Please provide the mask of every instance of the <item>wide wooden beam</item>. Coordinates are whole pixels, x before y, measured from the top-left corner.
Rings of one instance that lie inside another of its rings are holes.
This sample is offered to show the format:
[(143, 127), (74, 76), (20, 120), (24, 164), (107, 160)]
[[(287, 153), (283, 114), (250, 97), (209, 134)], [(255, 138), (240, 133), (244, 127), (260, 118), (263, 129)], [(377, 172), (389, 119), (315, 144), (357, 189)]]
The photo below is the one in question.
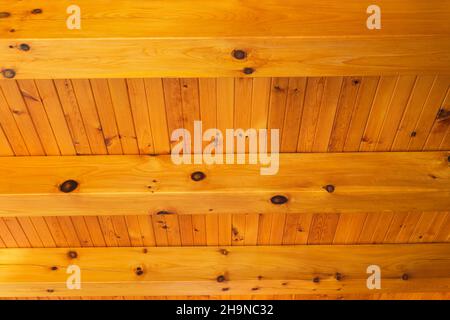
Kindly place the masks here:
[[(0, 0), (0, 69), (10, 71), (2, 74), (19, 78), (68, 78), (177, 76), (194, 77), (245, 76), (384, 75), (409, 74), (450, 74), (450, 0), (378, 0), (375, 4), (381, 8), (381, 29), (369, 30), (366, 25), (368, 7), (371, 3), (358, 0), (339, 1), (335, 0), (294, 0), (284, 1), (262, 0), (239, 1), (233, 0), (212, 1), (208, 0), (148, 1), (120, 0), (79, 0), (75, 2), (81, 10), (81, 30), (71, 30), (66, 27), (67, 9), (74, 2), (65, 0), (38, 0), (22, 1)], [(241, 50), (246, 53), (240, 58), (232, 57), (233, 50)]]
[(170, 156), (85, 156), (63, 157), (0, 157), (0, 216), (83, 215), (162, 214), (267, 213), (348, 212), (413, 211), (446, 211), (450, 206), (450, 152), (441, 152), (358, 153), (308, 154), (280, 154), (279, 171), (274, 175), (260, 175), (260, 164), (174, 165)]
[[(450, 244), (417, 244), (411, 245), (307, 246), (237, 247), (169, 247), (147, 248), (8, 249), (0, 249), (0, 296), (48, 296), (177, 295), (262, 294), (319, 293), (329, 294), (336, 293), (424, 292), (429, 291), (439, 292), (450, 291)], [(81, 289), (68, 289), (65, 284), (73, 269), (67, 272), (68, 265), (77, 265), (80, 269)], [(381, 289), (368, 289), (367, 280), (371, 274), (367, 272), (368, 266), (379, 266), (381, 273)]]

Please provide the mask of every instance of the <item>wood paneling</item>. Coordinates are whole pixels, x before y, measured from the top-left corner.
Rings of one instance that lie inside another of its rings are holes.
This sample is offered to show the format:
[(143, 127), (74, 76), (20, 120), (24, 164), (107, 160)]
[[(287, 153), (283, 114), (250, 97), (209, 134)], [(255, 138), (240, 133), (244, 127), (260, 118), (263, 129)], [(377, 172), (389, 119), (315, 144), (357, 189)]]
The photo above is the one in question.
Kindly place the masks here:
[[(232, 233), (238, 233), (240, 238), (239, 242), (248, 243), (255, 240), (247, 240), (247, 237), (255, 238), (245, 230), (258, 229), (257, 244), (273, 245), (277, 240), (271, 236), (270, 229), (280, 232), (283, 240), (283, 244), (304, 244), (315, 241), (317, 234), (323, 234), (323, 224), (312, 223), (311, 217), (316, 221), (324, 221), (323, 214), (305, 215), (288, 215), (291, 219), (279, 230), (271, 228), (272, 222), (267, 226), (266, 215), (257, 216), (256, 219), (245, 219), (245, 226), (233, 224), (229, 215), (195, 215), (199, 221), (210, 221), (206, 226), (206, 238), (199, 240), (198, 245), (214, 245), (220, 244), (226, 246), (235, 242), (232, 238)], [(375, 228), (372, 234), (372, 239), (382, 239), (379, 243), (419, 243), (423, 238), (426, 243), (450, 241), (450, 214), (443, 212), (435, 213), (416, 213), (407, 214), (395, 213), (392, 219), (382, 218), (377, 224), (385, 228)], [(159, 215), (153, 219), (147, 216), (139, 216), (139, 228), (134, 227), (127, 217), (127, 233), (126, 238), (141, 238), (144, 245), (151, 247), (156, 245), (161, 246), (167, 246), (169, 233), (178, 232), (181, 245), (190, 245), (191, 234), (197, 232), (191, 224), (183, 233), (176, 225), (181, 216), (174, 215), (172, 221), (165, 221)], [(44, 247), (51, 248), (55, 247), (55, 238), (63, 248), (68, 242), (56, 218), (42, 222), (42, 217), (28, 218), (24, 217), (16, 219), (30, 243), (31, 247), (40, 248)], [(114, 229), (109, 229), (104, 223), (100, 224), (98, 220), (107, 221), (100, 217), (92, 216), (88, 217), (71, 217), (75, 231), (82, 247), (101, 246), (118, 246), (115, 240), (105, 242), (105, 238), (116, 239), (125, 236)], [(380, 216), (380, 212), (367, 214), (355, 213), (357, 214), (341, 214), (337, 216), (338, 222), (337, 228), (330, 230), (335, 234), (327, 237), (334, 239), (332, 244), (356, 244), (365, 243), (363, 230)], [(425, 294), (398, 293), (400, 294), (373, 294), (361, 296), (362, 299), (448, 299), (445, 293)], [(0, 218), (0, 247), (18, 248), (20, 241), (11, 228), (11, 223), (5, 224)], [(285, 299), (355, 299), (356, 296), (348, 294), (330, 294), (314, 295), (300, 295), (280, 296)], [(262, 297), (271, 299), (279, 296), (267, 297), (263, 295), (255, 296), (232, 296), (215, 295), (195, 298), (209, 299), (244, 299)], [(439, 218), (440, 223), (420, 226), (419, 221), (430, 221)], [(168, 297), (158, 295), (158, 297), (138, 297), (152, 299), (164, 299)], [(191, 299), (195, 296), (178, 296), (179, 299)], [(141, 246), (139, 242), (131, 242), (132, 246), (136, 245)], [(117, 219), (123, 223), (125, 219)], [(265, 241), (267, 231), (269, 237)], [(52, 225), (50, 230), (47, 225)], [(216, 218), (212, 222), (211, 217)], [(170, 295), (170, 299), (176, 298)]]
[[(236, 107), (239, 115), (245, 111), (245, 122), (256, 128), (281, 126), (281, 152), (310, 152), (314, 146), (320, 146), (320, 151), (334, 152), (381, 151), (422, 151), (450, 149), (450, 123), (446, 115), (450, 109), (449, 78), (441, 76), (428, 78), (415, 76), (392, 77), (390, 90), (385, 89), (387, 77), (343, 77), (337, 102), (335, 90), (330, 93), (334, 98), (325, 103), (321, 96), (321, 83), (326, 84), (329, 78), (289, 78), (288, 81), (268, 78), (245, 79), (248, 90), (252, 90), (251, 96), (239, 90), (239, 80), (230, 78), (204, 79), (189, 81), (181, 79), (146, 79), (139, 86), (128, 79), (107, 79), (108, 91), (104, 90), (99, 97), (92, 80), (80, 90), (74, 90), (73, 80), (30, 80), (4, 85), (5, 81), (0, 81), (0, 156), (52, 155), (84, 155), (101, 154), (110, 150), (110, 140), (123, 148), (122, 153), (126, 155), (146, 154), (146, 140), (153, 145), (157, 154), (168, 154), (172, 129), (184, 127), (181, 82), (187, 91), (198, 87), (199, 95), (190, 99), (198, 99), (199, 115), (205, 129), (216, 126), (221, 130), (242, 126), (242, 119), (235, 117)], [(0, 219), (0, 247), (16, 248), (23, 247), (48, 248), (74, 246), (93, 247), (128, 245), (135, 246), (204, 245), (254, 245), (297, 244), (425, 243), (450, 241), (450, 220), (447, 212), (338, 213), (331, 215), (319, 211), (309, 214), (270, 214), (266, 213), (234, 215), (228, 213), (213, 215), (208, 214), (159, 216), (133, 216), (124, 211), (118, 218), (90, 216), (71, 216), (64, 220), (54, 216), (11, 217)], [(353, 298), (376, 299), (448, 299), (448, 293), (370, 295), (291, 295), (287, 298), (308, 299), (349, 299)], [(85, 117), (77, 95), (93, 96), (90, 107), (96, 109), (97, 121)], [(215, 296), (199, 298), (251, 298), (256, 296)], [(103, 140), (89, 136), (96, 130), (102, 134)], [(151, 128), (149, 132), (137, 139), (137, 132), (143, 132), (143, 128)], [(280, 115), (278, 110), (284, 110), (283, 122)], [(107, 131), (103, 132), (103, 123), (107, 125)], [(21, 133), (31, 127), (24, 137)], [(251, 109), (244, 104), (251, 101)], [(108, 100), (114, 105), (112, 112)], [(114, 115), (117, 130), (112, 120)]]
[[(449, 244), (430, 244), (424, 245), (308, 246), (213, 247), (203, 248), (186, 247), (146, 248), (100, 248), (22, 249), (0, 249), (0, 266), (1, 273), (0, 296), (60, 296), (73, 295), (75, 291), (66, 288), (67, 266), (74, 264), (81, 269), (82, 289), (76, 291), (77, 295), (89, 296), (116, 295), (211, 295), (226, 292), (230, 294), (302, 294), (306, 293), (327, 294), (342, 293), (365, 294), (371, 293), (366, 284), (368, 266), (375, 264), (380, 267), (382, 275), (382, 286), (378, 293), (428, 291), (437, 292), (447, 290), (450, 284)], [(75, 257), (70, 256), (69, 251), (75, 253)]]
[[(235, 242), (243, 242), (248, 244), (269, 245), (275, 244), (280, 236), (283, 244), (304, 244), (316, 242), (321, 239), (328, 239), (327, 243), (340, 244), (389, 243), (450, 242), (450, 216), (447, 212), (401, 213), (393, 213), (392, 217), (378, 212), (365, 214), (361, 213), (343, 213), (332, 216), (319, 213), (311, 214), (297, 214), (287, 215), (284, 224), (277, 229), (273, 227), (273, 216), (269, 214), (253, 215), (243, 214), (244, 219), (240, 224), (228, 214), (208, 215), (196, 215), (196, 227), (191, 223), (180, 229), (178, 225), (186, 224), (185, 220), (192, 221), (193, 215), (173, 215), (169, 221), (163, 216), (138, 216), (138, 222), (132, 222), (135, 216), (118, 216), (113, 223), (111, 217), (84, 216), (68, 217), (81, 246), (94, 247), (114, 246), (117, 238), (122, 237), (133, 239), (140, 238), (145, 246), (167, 246), (169, 231), (171, 237), (180, 239), (182, 245), (191, 245), (194, 233), (205, 232), (205, 237), (199, 237), (196, 243), (200, 245), (230, 245)], [(61, 228), (60, 220), (55, 217), (28, 217), (14, 218), (0, 218), (0, 243), (3, 247), (17, 248), (21, 238), (26, 238), (32, 247), (51, 248), (67, 244), (68, 240)], [(131, 241), (131, 247), (141, 243)], [(119, 231), (121, 223), (126, 231)], [(203, 231), (198, 225), (205, 226)], [(278, 231), (278, 236), (271, 234)], [(375, 220), (376, 224), (371, 228)], [(368, 242), (367, 237), (371, 238)]]
[[(133, 77), (167, 76), (203, 77), (244, 76), (244, 68), (253, 68), (252, 76), (394, 75), (403, 74), (450, 74), (450, 30), (447, 22), (450, 18), (449, 2), (440, 0), (380, 0), (376, 3), (381, 9), (381, 30), (369, 30), (366, 25), (368, 4), (357, 0), (338, 2), (333, 0), (319, 1), (309, 0), (276, 2), (268, 0), (239, 2), (234, 0), (216, 1), (205, 0), (193, 2), (186, 0), (173, 2), (120, 0), (115, 2), (80, 0), (76, 3), (81, 9), (81, 30), (71, 30), (66, 27), (67, 7), (74, 3), (59, 0), (16, 2), (2, 0), (0, 5), (6, 14), (0, 21), (0, 69), (14, 69), (17, 78), (38, 78)], [(232, 58), (232, 52), (237, 49), (244, 50), (248, 53), (243, 60)], [(22, 43), (29, 45), (30, 50), (19, 50)], [(38, 14), (31, 13), (35, 9), (42, 9)]]

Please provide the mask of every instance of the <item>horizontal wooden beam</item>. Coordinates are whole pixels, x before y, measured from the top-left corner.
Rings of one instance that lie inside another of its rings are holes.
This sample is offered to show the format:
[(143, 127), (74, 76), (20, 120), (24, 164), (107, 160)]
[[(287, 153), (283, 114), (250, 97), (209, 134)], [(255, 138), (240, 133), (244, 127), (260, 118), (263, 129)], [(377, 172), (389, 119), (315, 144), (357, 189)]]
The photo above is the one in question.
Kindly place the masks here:
[(409, 211), (446, 211), (450, 206), (450, 164), (448, 159), (450, 152), (356, 153), (310, 154), (280, 154), (278, 174), (261, 176), (259, 164), (217, 164), (211, 165), (173, 164), (170, 156), (85, 156), (63, 157), (0, 157), (0, 216), (83, 215), (164, 214), (263, 213), (352, 212)]
[[(369, 30), (366, 25), (368, 3), (358, 0), (339, 1), (333, 0), (302, 0), (278, 1), (266, 0), (242, 1), (230, 0), (216, 1), (200, 0), (193, 2), (189, 0), (170, 1), (96, 0), (80, 0), (76, 2), (81, 11), (81, 30), (71, 30), (66, 27), (67, 8), (73, 1), (48, 0), (18, 1), (0, 0), (0, 69), (10, 71), (2, 74), (17, 78), (156, 77), (287, 76), (434, 74), (450, 74), (450, 0), (379, 0), (375, 3), (381, 8), (381, 29)], [(246, 53), (238, 59), (231, 54), (237, 49)]]
[[(102, 248), (0, 249), (0, 296), (56, 296), (167, 295), (190, 295), (316, 293), (357, 293), (450, 291), (450, 244), (415, 244), (411, 245), (312, 246), (230, 247), (169, 247), (147, 248)], [(366, 269), (372, 265), (379, 266), (381, 274), (381, 289), (368, 289), (367, 280), (371, 274)], [(81, 289), (67, 289), (66, 282), (72, 269), (67, 273), (68, 265), (79, 266)]]

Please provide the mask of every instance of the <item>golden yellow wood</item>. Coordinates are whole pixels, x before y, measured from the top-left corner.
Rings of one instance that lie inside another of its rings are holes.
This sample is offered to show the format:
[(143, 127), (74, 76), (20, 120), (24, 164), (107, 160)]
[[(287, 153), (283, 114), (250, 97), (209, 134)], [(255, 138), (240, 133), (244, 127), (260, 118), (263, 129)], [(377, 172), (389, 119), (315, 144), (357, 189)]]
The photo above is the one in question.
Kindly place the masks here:
[[(253, 68), (254, 72), (248, 76), (378, 75), (417, 74), (450, 74), (450, 0), (381, 0), (376, 3), (381, 9), (381, 30), (369, 30), (366, 25), (368, 4), (357, 0), (342, 1), (330, 0), (275, 1), (271, 0), (235, 1), (182, 0), (178, 1), (80, 0), (75, 3), (81, 8), (81, 30), (69, 30), (66, 26), (66, 8), (74, 3), (70, 1), (49, 0), (20, 1), (0, 0), (0, 10), (9, 14), (0, 19), (0, 69), (14, 69), (17, 78), (54, 78), (182, 76), (188, 77), (225, 76), (244, 76), (243, 68)], [(248, 56), (241, 60), (233, 58), (231, 53), (236, 49), (244, 50)], [(27, 52), (19, 49), (23, 42), (31, 48)], [(37, 14), (31, 13), (36, 9), (42, 10)]]
[[(369, 4), (358, 0), (349, 0), (344, 2), (333, 0), (286, 0), (282, 2), (273, 0), (246, 0), (245, 2), (233, 0), (214, 1), (208, 0), (177, 0), (173, 1), (155, 0), (150, 1), (116, 0), (112, 2), (108, 0), (78, 0), (75, 4), (81, 8), (81, 29), (74, 31), (66, 28), (67, 8), (74, 3), (69, 0), (38, 0), (18, 1), (0, 0), (1, 11), (10, 13), (10, 17), (3, 17), (0, 21), (2, 38), (107, 38), (130, 37), (201, 37), (266, 36), (349, 36), (374, 35), (366, 26), (367, 10)], [(382, 28), (376, 31), (376, 36), (397, 35), (425, 35), (450, 34), (450, 27), (447, 22), (450, 12), (448, 0), (379, 0), (375, 3), (380, 7), (382, 15)], [(14, 33), (9, 29), (15, 27)]]
[[(450, 174), (448, 158), (449, 152), (440, 152), (351, 153), (321, 154), (280, 154), (279, 172), (275, 175), (261, 176), (259, 164), (209, 165), (173, 165), (170, 156), (93, 156), (63, 157), (0, 157), (0, 216), (81, 215), (120, 215), (174, 213), (183, 214), (246, 213), (313, 213), (403, 211), (446, 211), (450, 206)], [(75, 180), (78, 184), (77, 189), (70, 193), (61, 192), (60, 187), (66, 180)], [(271, 198), (277, 195), (285, 196), (289, 202), (279, 205), (271, 203)], [(191, 174), (197, 171), (203, 172), (207, 177), (200, 181), (192, 181)]]
[[(98, 248), (0, 249), (0, 296), (62, 296), (161, 295), (278, 294), (344, 293), (421, 292), (445, 292), (450, 290), (450, 244), (428, 244), (424, 245), (298, 246), (252, 247), (218, 247)], [(67, 270), (68, 265), (77, 265), (81, 271), (81, 290), (66, 289)], [(381, 290), (369, 290), (365, 284), (369, 275), (366, 270), (372, 264), (381, 268)], [(76, 253), (76, 258), (71, 258), (69, 252)]]

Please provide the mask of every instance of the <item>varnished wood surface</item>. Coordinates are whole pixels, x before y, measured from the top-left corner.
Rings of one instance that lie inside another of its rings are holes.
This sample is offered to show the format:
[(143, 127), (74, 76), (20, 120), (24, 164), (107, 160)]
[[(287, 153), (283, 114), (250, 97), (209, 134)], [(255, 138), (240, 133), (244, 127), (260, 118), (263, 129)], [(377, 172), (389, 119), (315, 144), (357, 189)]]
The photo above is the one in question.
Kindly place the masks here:
[[(368, 4), (357, 0), (341, 2), (332, 0), (271, 1), (202, 0), (154, 1), (102, 1), (79, 0), (76, 4), (81, 8), (81, 30), (69, 30), (66, 26), (67, 8), (73, 2), (56, 0), (12, 1), (2, 0), (0, 6), (4, 16), (0, 20), (0, 68), (13, 70), (16, 78), (24, 79), (128, 77), (236, 77), (245, 75), (244, 68), (252, 68), (251, 77), (278, 76), (308, 76), (450, 74), (450, 34), (448, 23), (450, 17), (449, 2), (440, 0), (383, 0), (376, 3), (381, 9), (381, 29), (369, 30), (366, 25)], [(231, 53), (235, 50), (245, 50), (246, 59), (234, 59)], [(21, 44), (29, 45), (30, 50), (19, 50)]]
[[(448, 152), (411, 152), (393, 153), (382, 153), (284, 154), (280, 155), (278, 172), (273, 175), (260, 175), (260, 164), (250, 164), (174, 165), (170, 156), (146, 156), (10, 157), (0, 158), (0, 169), (5, 173), (0, 179), (0, 216), (91, 215), (142, 215), (243, 213), (256, 214), (261, 212), (283, 214), (320, 212), (325, 213), (394, 211), (399, 212), (443, 211), (450, 207), (450, 165)], [(74, 190), (64, 190), (65, 181), (75, 181)], [(198, 182), (191, 177), (196, 172), (202, 172), (204, 178)], [(276, 197), (284, 197), (282, 204), (275, 202)]]
[[(217, 79), (184, 79), (40, 80), (0, 81), (0, 154), (4, 156), (54, 155), (129, 154), (169, 153), (170, 149), (169, 134), (175, 127), (191, 128), (193, 120), (203, 120), (205, 128), (280, 128), (282, 132), (281, 147), (283, 152), (412, 151), (450, 150), (449, 122), (445, 110), (449, 111), (448, 79), (441, 77), (408, 76), (390, 77), (369, 77)], [(66, 247), (168, 246), (315, 244), (412, 243), (449, 242), (450, 220), (447, 212), (416, 212), (406, 213), (380, 212), (288, 214), (241, 214), (145, 216), (126, 215), (112, 216), (56, 216), (6, 217), (0, 219), (0, 246), (9, 248), (28, 247)], [(366, 299), (449, 299), (446, 293), (350, 295), (258, 295), (257, 298)], [(253, 298), (252, 294), (243, 296), (179, 296), (170, 298)]]
[[(39, 249), (0, 249), (0, 296), (57, 296), (78, 294), (87, 296), (118, 295), (176, 295), (180, 294), (217, 295), (225, 292), (229, 294), (302, 294), (306, 293), (327, 294), (341, 293), (366, 294), (372, 293), (366, 284), (368, 266), (375, 264), (381, 269), (382, 283), (378, 293), (429, 291), (433, 292), (448, 291), (450, 285), (449, 244), (430, 244), (426, 245), (375, 245), (353, 246), (286, 246), (182, 248), (111, 248), (107, 249), (91, 248)], [(66, 266), (76, 264), (81, 269), (82, 287), (75, 291), (66, 288)]]

